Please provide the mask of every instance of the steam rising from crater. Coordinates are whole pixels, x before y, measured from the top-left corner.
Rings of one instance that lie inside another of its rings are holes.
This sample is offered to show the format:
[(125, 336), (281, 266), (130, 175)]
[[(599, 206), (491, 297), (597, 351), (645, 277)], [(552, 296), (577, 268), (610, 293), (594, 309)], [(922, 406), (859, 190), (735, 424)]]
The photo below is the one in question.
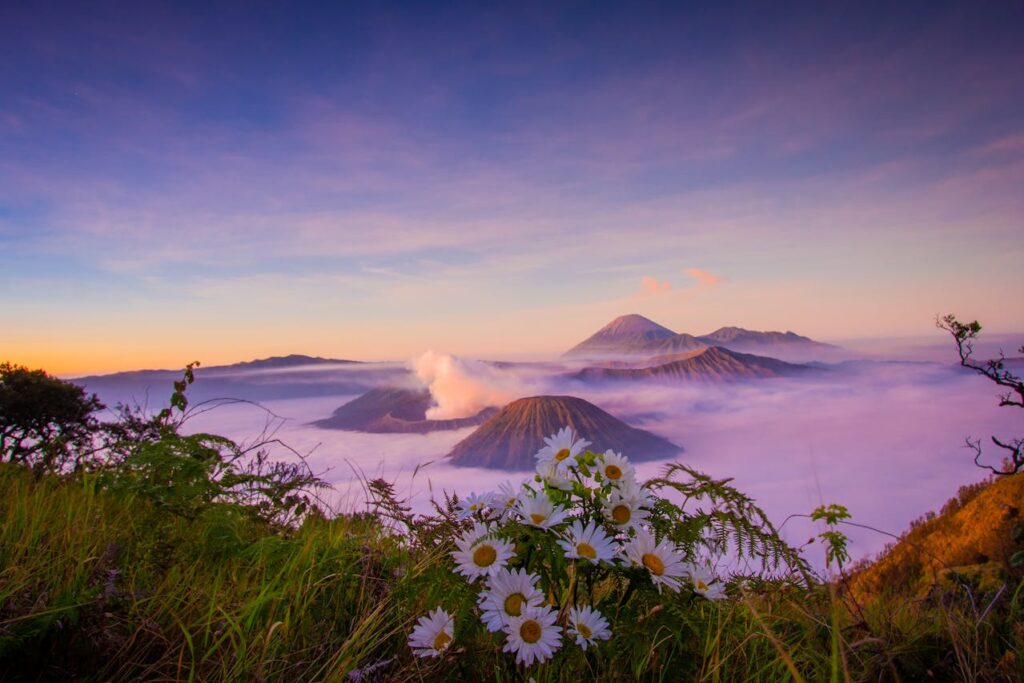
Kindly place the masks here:
[(471, 416), (490, 406), (500, 407), (524, 395), (523, 383), (510, 372), (502, 370), (484, 362), (431, 351), (427, 352), (409, 362), (416, 375), (428, 388), (437, 405), (427, 411), (426, 419), (451, 419)]

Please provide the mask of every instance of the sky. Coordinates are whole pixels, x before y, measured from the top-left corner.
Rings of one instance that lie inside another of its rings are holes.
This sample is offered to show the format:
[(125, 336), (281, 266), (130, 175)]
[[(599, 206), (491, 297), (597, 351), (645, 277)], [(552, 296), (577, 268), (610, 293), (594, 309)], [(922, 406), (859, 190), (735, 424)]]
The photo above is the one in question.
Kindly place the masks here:
[(1020, 270), (1024, 249), (1024, 13), (1021, 2), (949, 3), (444, 3), (21, 3), (0, 5), (0, 354), (0, 358), (65, 374), (226, 362), (291, 353), (362, 359), (406, 359), (430, 349), (481, 358), (559, 354), (620, 313), (641, 313), (677, 330), (703, 335), (723, 325), (794, 331), (823, 340), (934, 335), (934, 315), (951, 311), (1003, 333), (1024, 331)]

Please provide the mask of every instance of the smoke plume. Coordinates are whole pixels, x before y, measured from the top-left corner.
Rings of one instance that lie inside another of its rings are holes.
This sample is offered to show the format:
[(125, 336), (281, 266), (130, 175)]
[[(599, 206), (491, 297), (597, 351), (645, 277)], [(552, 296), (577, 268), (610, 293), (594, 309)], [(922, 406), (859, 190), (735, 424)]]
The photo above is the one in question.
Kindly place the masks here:
[(427, 419), (451, 419), (472, 416), (488, 406), (500, 407), (524, 395), (521, 383), (513, 374), (483, 362), (430, 351), (411, 361), (412, 369), (420, 380), (427, 385), (437, 406), (427, 412)]

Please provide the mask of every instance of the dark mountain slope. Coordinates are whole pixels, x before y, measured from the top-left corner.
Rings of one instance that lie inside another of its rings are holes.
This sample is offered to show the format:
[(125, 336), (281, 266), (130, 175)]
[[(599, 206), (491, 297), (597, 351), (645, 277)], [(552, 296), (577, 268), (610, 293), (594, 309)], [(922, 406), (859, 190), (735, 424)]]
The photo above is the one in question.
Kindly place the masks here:
[(479, 425), (497, 412), (497, 408), (489, 408), (469, 417), (445, 420), (427, 419), (426, 412), (435, 405), (427, 389), (417, 390), (393, 387), (383, 387), (375, 389), (337, 408), (330, 417), (314, 422), (315, 426), (323, 428), (376, 433), (424, 433), (440, 430), (447, 430)]

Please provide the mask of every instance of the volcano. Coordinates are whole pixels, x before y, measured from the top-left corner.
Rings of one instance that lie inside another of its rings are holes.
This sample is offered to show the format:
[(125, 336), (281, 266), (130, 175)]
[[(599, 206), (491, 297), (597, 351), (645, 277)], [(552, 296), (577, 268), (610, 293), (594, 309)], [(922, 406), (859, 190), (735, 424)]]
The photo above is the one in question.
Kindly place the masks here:
[(793, 362), (826, 359), (842, 352), (841, 348), (813, 340), (792, 332), (755, 331), (737, 327), (723, 327), (707, 335), (699, 336), (675, 332), (638, 314), (628, 314), (615, 319), (588, 338), (567, 351), (563, 356), (607, 360), (685, 354), (717, 346), (733, 351), (767, 355)]
[(807, 366), (789, 363), (772, 358), (735, 352), (721, 347), (712, 347), (700, 351), (652, 358), (648, 367), (636, 368), (608, 367), (588, 367), (572, 376), (578, 380), (640, 380), (651, 379), (713, 383), (739, 382), (748, 380), (798, 375), (821, 370)]
[(457, 429), (479, 425), (498, 412), (496, 408), (487, 408), (472, 416), (453, 419), (427, 419), (426, 412), (436, 405), (427, 389), (417, 390), (395, 387), (382, 387), (370, 391), (336, 409), (330, 417), (311, 423), (320, 428), (377, 433), (426, 433), (434, 431)]
[(699, 350), (708, 346), (691, 335), (677, 333), (637, 314), (630, 314), (616, 318), (585, 340), (572, 348), (563, 355), (571, 357), (644, 356)]
[(554, 434), (563, 427), (568, 426), (579, 436), (592, 442), (588, 449), (595, 452), (603, 452), (608, 449), (620, 452), (635, 461), (663, 459), (679, 454), (683, 449), (660, 436), (632, 427), (585, 400), (570, 396), (540, 396), (515, 400), (488, 420), (468, 437), (456, 445), (448, 456), (454, 465), (518, 471), (532, 470), (535, 466), (535, 455), (545, 444), (543, 439)]

